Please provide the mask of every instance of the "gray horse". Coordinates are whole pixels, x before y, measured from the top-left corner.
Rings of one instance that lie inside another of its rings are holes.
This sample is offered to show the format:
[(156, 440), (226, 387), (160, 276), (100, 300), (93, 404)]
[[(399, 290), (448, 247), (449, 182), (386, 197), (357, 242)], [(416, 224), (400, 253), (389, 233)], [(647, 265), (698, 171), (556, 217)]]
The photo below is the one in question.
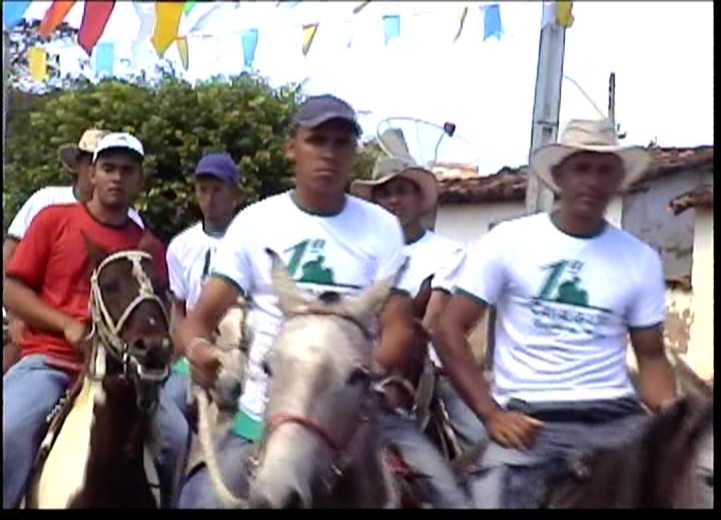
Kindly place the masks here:
[(253, 507), (287, 508), (300, 507), (351, 507), (374, 508), (397, 505), (390, 476), (383, 463), (381, 451), (377, 445), (374, 420), (376, 400), (372, 379), (373, 323), (390, 292), (392, 280), (380, 281), (357, 296), (346, 298), (334, 293), (322, 293), (317, 300), (304, 297), (278, 257), (273, 253), (273, 288), (279, 299), (284, 321), (272, 349), (266, 368), (272, 373), (266, 417), (266, 430), (260, 443), (253, 476), (250, 482), (249, 505)]

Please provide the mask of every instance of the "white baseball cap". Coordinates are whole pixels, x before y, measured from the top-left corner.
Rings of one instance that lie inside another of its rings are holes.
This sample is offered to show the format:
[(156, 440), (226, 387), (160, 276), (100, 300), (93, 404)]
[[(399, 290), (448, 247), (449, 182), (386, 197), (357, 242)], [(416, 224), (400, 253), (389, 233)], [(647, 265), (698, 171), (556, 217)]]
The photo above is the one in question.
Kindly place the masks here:
[(142, 157), (144, 157), (144, 149), (141, 142), (135, 137), (127, 133), (109, 133), (99, 141), (95, 149), (93, 155), (93, 164), (97, 160), (99, 153), (109, 149), (126, 149), (136, 153)]

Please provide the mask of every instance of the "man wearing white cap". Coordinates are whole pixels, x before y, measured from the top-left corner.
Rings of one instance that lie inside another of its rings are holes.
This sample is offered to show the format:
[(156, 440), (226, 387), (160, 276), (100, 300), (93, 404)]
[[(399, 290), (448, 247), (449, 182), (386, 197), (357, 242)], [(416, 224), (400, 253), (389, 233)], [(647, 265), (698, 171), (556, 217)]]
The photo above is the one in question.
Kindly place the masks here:
[[(558, 144), (543, 146), (532, 155), (530, 169), (561, 197), (558, 211), (533, 215), (500, 224), (487, 234), (469, 254), (457, 286), (437, 329), (437, 351), (455, 386), (484, 424), (492, 441), (480, 464), (483, 474), (471, 486), (477, 507), (536, 507), (542, 499), (534, 490), (541, 490), (549, 462), (576, 453), (619, 444), (630, 439), (648, 419), (640, 402), (656, 413), (674, 399), (674, 380), (663, 346), (664, 295), (665, 289), (660, 257), (651, 247), (605, 221), (604, 213), (613, 195), (637, 181), (649, 165), (649, 154), (642, 148), (620, 148), (614, 128), (605, 121), (570, 121)], [(493, 386), (489, 390), (473, 361), (465, 335), (491, 304), (498, 308)], [(638, 361), (641, 395), (637, 397), (626, 370), (626, 339), (628, 333)]]
[[(33, 193), (23, 205), (13, 219), (8, 229), (7, 237), (3, 245), (3, 266), (8, 265), (18, 244), (22, 239), (35, 216), (44, 208), (56, 204), (69, 204), (77, 202), (86, 202), (91, 199), (93, 189), (90, 177), (90, 172), (92, 168), (92, 156), (99, 141), (110, 132), (96, 129), (88, 129), (83, 134), (78, 144), (67, 144), (60, 147), (58, 153), (61, 162), (73, 176), (73, 183), (69, 186), (48, 186)], [(11, 343), (4, 352), (4, 360), (3, 367), (5, 372), (9, 367), (11, 354), (16, 351), (21, 337), (23, 326), (22, 322), (13, 316), (8, 315), (10, 339)], [(135, 209), (129, 207), (128, 214), (142, 229), (144, 226), (143, 221)], [(4, 362), (7, 355), (8, 363)]]
[[(81, 339), (86, 335), (90, 294), (86, 239), (108, 253), (135, 248), (147, 233), (128, 217), (128, 206), (142, 185), (143, 146), (137, 139), (127, 134), (108, 134), (98, 144), (94, 152), (91, 176), (94, 194), (88, 203), (53, 205), (45, 208), (34, 218), (6, 269), (3, 294), (5, 306), (27, 324), (21, 340), (21, 359), (3, 376), (3, 508), (16, 507), (23, 494), (44, 430), (46, 417), (71, 384), (73, 368), (82, 364)], [(178, 467), (182, 466), (189, 437), (187, 424), (171, 400), (163, 400), (161, 396), (155, 417), (161, 437), (153, 447), (162, 489), (163, 504), (172, 503), (172, 493), (177, 489)], [(167, 272), (164, 247), (151, 237), (156, 249), (154, 256), (156, 273), (167, 286)]]

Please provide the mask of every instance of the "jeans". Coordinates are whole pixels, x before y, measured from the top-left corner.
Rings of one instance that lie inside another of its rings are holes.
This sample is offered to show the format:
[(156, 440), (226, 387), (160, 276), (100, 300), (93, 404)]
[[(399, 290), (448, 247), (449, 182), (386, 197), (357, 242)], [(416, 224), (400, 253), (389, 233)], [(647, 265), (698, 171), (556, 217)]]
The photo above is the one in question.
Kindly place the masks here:
[(441, 455), (429, 439), (419, 431), (415, 419), (402, 417), (396, 413), (386, 410), (379, 410), (379, 415), (377, 421), (381, 445), (387, 445), (391, 444), (397, 447), (406, 464), (428, 477), (423, 487), (424, 495), (433, 508), (469, 508), (473, 506), (463, 491), (458, 480)]
[(187, 403), (187, 395), (189, 380), (189, 376), (186, 374), (171, 372), (169, 377), (161, 389), (161, 394), (164, 394), (167, 399), (171, 400), (180, 411), (186, 420), (190, 422), (190, 409)]
[[(3, 508), (7, 509), (17, 507), (23, 497), (33, 466), (34, 460), (47, 428), (45, 421), (54, 406), (69, 387), (71, 380), (65, 372), (45, 365), (46, 355), (31, 355), (21, 359), (3, 376)], [(162, 492), (162, 504), (172, 506), (175, 502), (190, 440), (189, 429), (180, 412), (172, 402), (161, 396), (153, 421), (153, 435), (149, 447), (159, 475)]]
[(562, 421), (545, 421), (538, 433), (531, 450), (523, 451), (503, 447), (491, 440), (482, 458), (472, 470), (469, 480), (470, 493), (476, 508), (508, 509), (513, 508), (535, 508), (540, 507), (546, 479), (551, 464), (577, 454), (588, 453), (597, 449), (618, 446), (633, 439), (647, 423), (649, 417), (640, 412), (598, 423), (591, 423)]
[[(254, 444), (230, 432), (223, 436), (215, 447), (218, 463), (224, 484), (236, 497), (247, 497), (249, 484), (248, 480), (248, 463), (253, 451)], [(179, 503), (180, 509), (218, 509), (223, 508), (223, 504), (218, 498), (210, 481), (207, 467), (203, 465), (189, 476), (182, 488)]]
[(466, 451), (475, 446), (488, 439), (487, 433), (483, 424), (458, 394), (446, 376), (441, 375), (436, 380), (435, 394), (444, 404), (461, 449)]

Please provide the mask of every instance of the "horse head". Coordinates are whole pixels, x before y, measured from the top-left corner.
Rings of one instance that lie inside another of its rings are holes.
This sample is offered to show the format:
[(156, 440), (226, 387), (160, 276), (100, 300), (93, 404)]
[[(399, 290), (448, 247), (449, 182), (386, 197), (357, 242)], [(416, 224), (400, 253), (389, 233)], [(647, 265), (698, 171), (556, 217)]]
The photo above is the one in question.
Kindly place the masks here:
[(169, 319), (166, 308), (165, 294), (158, 285), (152, 257), (153, 240), (147, 233), (140, 241), (136, 250), (124, 250), (109, 255), (96, 244), (84, 236), (91, 272), (91, 288), (90, 309), (93, 331), (92, 336), (94, 343), (90, 371), (98, 379), (107, 376), (129, 383), (135, 388), (137, 406), (143, 411), (148, 411), (155, 406), (160, 385), (168, 378), (172, 352), (169, 331)]
[[(560, 477), (549, 483), (546, 505), (551, 507), (574, 508), (665, 508), (676, 507), (689, 508), (708, 507), (708, 497), (703, 495), (703, 485), (713, 487), (713, 465), (709, 468), (705, 462), (713, 459), (713, 401), (686, 395), (648, 423), (643, 433), (631, 442), (619, 447), (600, 450), (585, 456), (574, 458)], [(710, 471), (710, 483), (708, 475), (703, 475), (703, 470)]]
[(271, 379), (266, 414), (266, 428), (260, 444), (250, 488), (250, 506), (257, 507), (290, 508), (295, 507), (311, 507), (319, 493), (329, 493), (334, 483), (358, 457), (358, 451), (366, 442), (371, 409), (373, 404), (372, 371), (373, 324), (391, 290), (392, 280), (379, 281), (355, 297), (345, 297), (333, 292), (324, 293), (317, 299), (309, 299), (302, 294), (277, 255), (268, 250), (272, 260), (272, 282), (284, 319), (264, 367)]

